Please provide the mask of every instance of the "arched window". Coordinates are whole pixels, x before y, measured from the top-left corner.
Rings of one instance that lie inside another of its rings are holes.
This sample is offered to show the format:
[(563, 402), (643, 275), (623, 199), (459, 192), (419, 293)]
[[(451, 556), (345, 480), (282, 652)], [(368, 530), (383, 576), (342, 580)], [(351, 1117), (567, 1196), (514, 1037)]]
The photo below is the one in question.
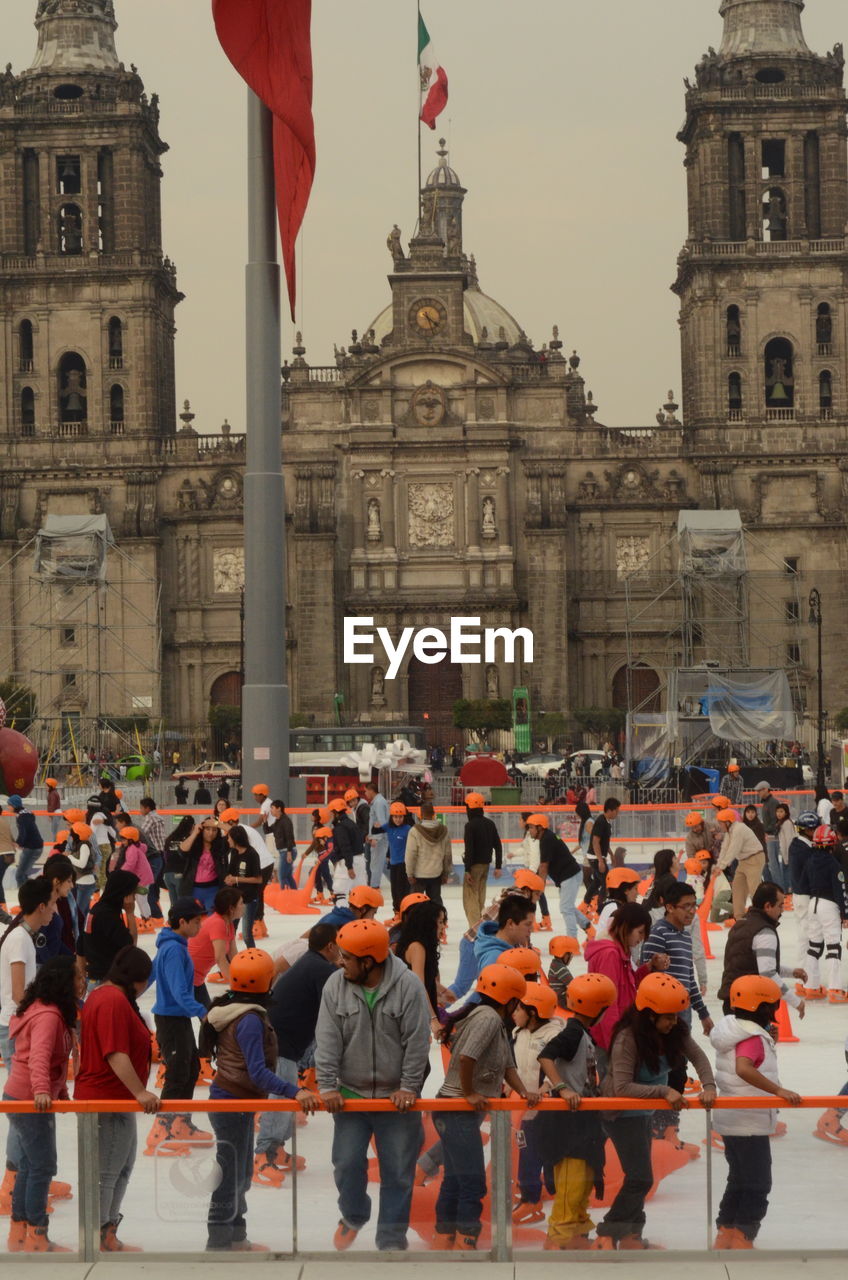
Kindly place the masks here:
[(19, 368), (21, 372), (32, 372), (34, 359), (33, 329), (31, 321), (23, 320), (19, 326)]
[(833, 327), (831, 308), (828, 303), (822, 303), (817, 306), (816, 323), (816, 339), (819, 355), (831, 355)]
[(59, 209), (58, 226), (58, 249), (60, 254), (69, 256), (83, 253), (83, 223), (81, 209), (75, 204), (65, 204)]
[(110, 418), (112, 434), (122, 434), (124, 421), (124, 390), (122, 386), (118, 384), (113, 384), (110, 389)]
[(35, 432), (35, 398), (33, 389), (29, 387), (24, 387), (21, 392), (20, 407), (21, 435), (26, 436), (33, 436)]
[(738, 357), (741, 353), (741, 325), (740, 310), (737, 305), (730, 305), (726, 311), (726, 325), (727, 355), (733, 357)]
[(819, 374), (819, 408), (821, 416), (826, 417), (830, 417), (833, 405), (833, 388), (832, 375), (829, 370), (822, 370)]
[(775, 187), (771, 187), (766, 190), (763, 197), (762, 216), (763, 240), (768, 242), (785, 241), (788, 237), (788, 226), (787, 207), (785, 195), (782, 189)]
[(123, 367), (123, 327), (120, 319), (114, 316), (109, 320), (108, 329), (109, 361), (109, 369), (119, 369)]
[(728, 381), (728, 415), (732, 418), (740, 417), (743, 403), (742, 396), (742, 376), (737, 372), (729, 374)]
[(794, 408), (794, 378), (793, 365), (794, 349), (792, 343), (784, 338), (774, 338), (766, 345), (764, 356), (765, 400), (767, 408), (775, 410), (789, 410)]
[(61, 423), (81, 423), (87, 421), (87, 384), (85, 362), (77, 352), (68, 352), (61, 359), (58, 371), (58, 386), (60, 417)]

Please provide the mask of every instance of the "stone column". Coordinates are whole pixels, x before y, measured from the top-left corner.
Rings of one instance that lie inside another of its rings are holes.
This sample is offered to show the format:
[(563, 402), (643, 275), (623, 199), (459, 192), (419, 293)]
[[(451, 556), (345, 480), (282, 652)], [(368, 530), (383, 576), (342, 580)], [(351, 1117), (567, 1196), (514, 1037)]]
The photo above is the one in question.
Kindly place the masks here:
[(480, 505), (479, 468), (471, 468), (466, 471), (466, 545), (469, 550), (478, 550), (480, 545)]
[(351, 501), (352, 523), (352, 548), (354, 552), (362, 551), (364, 547), (364, 493), (363, 488), (364, 472), (360, 470), (354, 470), (351, 474)]
[(383, 480), (381, 511), (384, 547), (388, 550), (396, 548), (395, 494), (394, 489), (395, 471), (386, 469), (380, 472)]
[(499, 544), (501, 548), (506, 549), (510, 548), (512, 544), (511, 534), (509, 470), (507, 466), (497, 468), (496, 507), (496, 518)]

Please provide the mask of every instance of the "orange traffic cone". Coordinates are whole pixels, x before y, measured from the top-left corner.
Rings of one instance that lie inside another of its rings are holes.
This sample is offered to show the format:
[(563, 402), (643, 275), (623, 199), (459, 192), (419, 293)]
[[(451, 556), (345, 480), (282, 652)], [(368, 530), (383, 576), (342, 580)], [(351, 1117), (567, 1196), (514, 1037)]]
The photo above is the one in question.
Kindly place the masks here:
[(799, 1043), (799, 1038), (793, 1032), (789, 1012), (785, 1001), (781, 1000), (777, 1010), (776, 1019), (776, 1023), (778, 1031), (777, 1043)]
[(706, 889), (703, 900), (698, 909), (699, 926), (706, 960), (716, 959), (711, 949), (708, 933), (708, 917), (714, 894), (714, 880), (711, 879)]

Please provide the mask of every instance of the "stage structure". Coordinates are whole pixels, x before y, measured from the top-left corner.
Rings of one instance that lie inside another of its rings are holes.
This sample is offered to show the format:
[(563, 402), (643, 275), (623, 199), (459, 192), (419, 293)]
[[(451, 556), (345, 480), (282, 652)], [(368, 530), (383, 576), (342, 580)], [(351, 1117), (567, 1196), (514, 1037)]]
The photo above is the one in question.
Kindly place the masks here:
[[(8, 604), (5, 625), (0, 626), (0, 670), (34, 693), (35, 717), (27, 732), (37, 746), (45, 768), (51, 762), (75, 765), (88, 749), (121, 757), (141, 751), (141, 734), (147, 742), (160, 724), (159, 692), (161, 675), (160, 588), (154, 571), (117, 544), (105, 514), (47, 515), (39, 531), (0, 567), (0, 591)], [(147, 560), (148, 548), (142, 547), (139, 554)]]
[[(743, 761), (768, 750), (768, 744), (795, 738), (803, 711), (801, 680), (801, 608), (797, 571), (775, 557), (744, 528), (738, 510), (682, 510), (675, 535), (643, 567), (626, 578), (626, 632), (628, 685), (627, 758), (642, 783), (649, 785), (666, 781), (672, 768), (709, 767), (720, 769), (735, 755)], [(647, 699), (635, 700), (633, 673), (647, 662), (659, 669), (660, 683)]]

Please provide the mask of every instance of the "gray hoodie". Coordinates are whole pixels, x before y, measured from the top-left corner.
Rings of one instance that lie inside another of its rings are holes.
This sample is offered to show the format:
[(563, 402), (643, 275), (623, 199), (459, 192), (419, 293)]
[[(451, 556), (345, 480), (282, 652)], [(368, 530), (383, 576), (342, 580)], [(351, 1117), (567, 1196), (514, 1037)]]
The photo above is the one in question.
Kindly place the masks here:
[(369, 1010), (361, 986), (346, 980), (342, 971), (333, 974), (324, 986), (316, 1031), (315, 1063), (318, 1089), (322, 1092), (342, 1087), (360, 1096), (373, 1098), (386, 1097), (399, 1088), (420, 1094), (429, 1058), (430, 1024), (431, 1013), (423, 985), (405, 964), (389, 953), (373, 1010)]

